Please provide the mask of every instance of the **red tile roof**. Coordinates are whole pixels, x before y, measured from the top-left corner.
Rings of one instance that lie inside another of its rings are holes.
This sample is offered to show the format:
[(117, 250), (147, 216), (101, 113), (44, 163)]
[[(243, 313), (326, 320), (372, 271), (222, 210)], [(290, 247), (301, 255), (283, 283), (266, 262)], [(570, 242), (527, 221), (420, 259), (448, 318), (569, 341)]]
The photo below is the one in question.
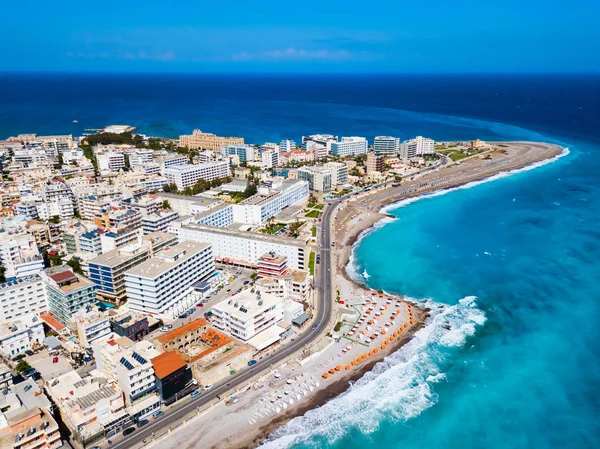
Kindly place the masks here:
[(45, 311), (45, 313), (40, 314), (40, 318), (45, 322), (53, 329), (58, 332), (59, 332), (65, 328), (65, 326), (61, 324), (58, 320), (49, 313)]
[(173, 351), (166, 351), (158, 356), (151, 359), (151, 362), (154, 368), (155, 374), (159, 379), (163, 379), (172, 373), (186, 366), (185, 361), (179, 356), (177, 352)]

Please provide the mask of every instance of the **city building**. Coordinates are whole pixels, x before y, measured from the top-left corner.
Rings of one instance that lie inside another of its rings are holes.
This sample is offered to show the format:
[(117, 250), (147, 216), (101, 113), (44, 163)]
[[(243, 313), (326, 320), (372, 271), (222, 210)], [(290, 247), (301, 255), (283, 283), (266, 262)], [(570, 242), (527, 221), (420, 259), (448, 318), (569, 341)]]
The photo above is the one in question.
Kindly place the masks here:
[(216, 152), (220, 151), (221, 147), (229, 145), (244, 145), (244, 139), (239, 137), (221, 137), (211, 133), (203, 133), (200, 129), (195, 129), (191, 135), (180, 135), (179, 142), (180, 147), (186, 147), (191, 150), (198, 150), (198, 149), (215, 151)]
[(164, 174), (170, 183), (175, 183), (178, 190), (183, 190), (187, 187), (191, 187), (200, 179), (207, 181), (212, 181), (216, 179), (229, 177), (231, 173), (230, 167), (228, 161), (220, 161), (193, 165), (183, 165), (171, 167), (165, 170)]
[(94, 284), (80, 275), (75, 273), (65, 266), (55, 266), (47, 269), (41, 274), (45, 284), (48, 301), (48, 310), (51, 315), (63, 325), (74, 331), (76, 327), (72, 319), (73, 315), (82, 308), (96, 301), (96, 288)]
[(188, 389), (192, 386), (194, 387), (193, 380), (192, 371), (180, 355), (175, 351), (166, 351), (151, 359), (156, 380), (156, 390), (164, 404), (169, 404), (182, 397), (188, 393)]
[(261, 169), (270, 169), (279, 165), (280, 161), (280, 152), (275, 149), (263, 149), (261, 152)]
[(108, 152), (104, 153), (99, 153), (96, 157), (98, 165), (98, 168), (101, 173), (106, 172), (117, 171), (121, 169), (125, 168), (125, 155), (121, 152)]
[(3, 322), (0, 323), (0, 352), (6, 356), (11, 357), (27, 350), (35, 349), (44, 343), (44, 333), (43, 324), (41, 319), (35, 315), (30, 314), (21, 317), (15, 320)]
[(46, 293), (43, 281), (40, 275), (38, 274), (32, 276), (17, 279), (0, 284), (0, 322), (4, 322), (13, 320), (29, 314), (38, 314), (46, 312), (48, 308), (47, 304)]
[(274, 278), (288, 274), (290, 271), (287, 266), (287, 258), (284, 256), (280, 256), (273, 252), (264, 255), (259, 258), (257, 266), (258, 277), (261, 278), (267, 277)]
[(0, 411), (0, 448), (7, 449), (39, 449), (54, 449), (63, 446), (58, 424), (50, 412), (46, 410), (36, 407), (29, 408), (22, 406), (14, 410), (6, 411)]
[(433, 139), (425, 138), (421, 136), (416, 136), (418, 137), (408, 140), (404, 141), (401, 145), (400, 150), (400, 157), (405, 160), (414, 157), (418, 156), (431, 155), (435, 153), (435, 142)]
[(105, 377), (87, 377), (83, 380), (76, 370), (72, 370), (55, 378), (46, 386), (46, 390), (58, 409), (62, 420), (72, 433), (72, 437), (85, 447), (101, 439), (115, 435), (126, 425), (130, 425), (132, 420), (126, 411), (122, 392), (114, 381), (110, 382)]
[(303, 136), (302, 139), (302, 148), (307, 151), (313, 154), (315, 160), (317, 160), (325, 157), (331, 153), (331, 147), (332, 143), (338, 141), (338, 137), (336, 136), (325, 134), (315, 134), (317, 135)]
[(27, 233), (23, 232), (8, 232), (0, 230), (0, 265), (4, 266), (4, 275), (7, 281), (19, 279), (35, 275), (40, 273), (44, 266), (43, 260), (34, 237)]
[[(111, 329), (116, 335), (126, 337), (133, 341), (140, 341), (160, 324), (159, 320), (141, 314), (130, 310), (125, 305), (117, 309), (118, 314), (110, 317), (110, 323)], [(153, 323), (149, 323), (151, 319)]]
[(126, 271), (124, 277), (129, 307), (131, 310), (160, 316), (175, 317), (194, 304), (193, 285), (198, 282), (205, 281), (214, 275), (215, 267), (211, 245), (207, 243), (184, 241), (176, 245), (166, 248), (155, 254), (154, 258), (146, 261)]
[(296, 148), (296, 142), (293, 140), (282, 140), (279, 145), (279, 151), (284, 152), (289, 152)]
[(218, 228), (194, 224), (188, 224), (175, 228), (171, 227), (170, 232), (177, 234), (180, 241), (187, 241), (206, 242), (211, 244), (215, 259), (220, 262), (240, 266), (256, 268), (260, 257), (271, 252), (287, 257), (287, 263), (290, 268), (303, 270), (308, 269), (308, 260), (310, 251), (305, 240), (251, 232), (241, 232), (237, 230)]
[(400, 139), (395, 137), (387, 136), (378, 136), (374, 138), (373, 151), (378, 155), (390, 156), (398, 154), (400, 150)]
[(363, 137), (342, 137), (342, 140), (337, 142), (331, 142), (331, 154), (341, 157), (352, 156), (363, 154), (367, 153), (368, 145), (367, 140)]
[(240, 162), (248, 162), (254, 160), (256, 155), (257, 150), (254, 146), (250, 145), (227, 145), (220, 148), (221, 155), (230, 156), (234, 155), (239, 157)]
[(279, 341), (285, 330), (276, 325), (284, 319), (284, 301), (279, 297), (266, 293), (253, 293), (249, 290), (245, 290), (213, 306), (212, 311), (214, 315), (213, 326), (233, 337), (248, 343), (259, 351)]
[(307, 166), (298, 168), (298, 178), (301, 180), (307, 181), (309, 185), (309, 189), (318, 192), (329, 193), (332, 189), (332, 174), (330, 169), (320, 166)]
[(280, 182), (272, 184), (272, 188), (259, 187), (257, 194), (250, 197), (238, 204), (233, 205), (233, 217), (235, 222), (257, 225), (266, 223), (268, 219), (275, 216), (287, 207), (307, 201), (309, 193), (309, 185), (306, 181), (289, 180), (285, 180)]
[(149, 259), (152, 255), (152, 244), (149, 242), (135, 243), (103, 253), (89, 262), (89, 266), (90, 278), (96, 287), (98, 297), (105, 301), (116, 304), (120, 304), (124, 302), (126, 298), (126, 291), (124, 277), (127, 270)]
[(179, 213), (175, 211), (166, 209), (168, 210), (161, 210), (151, 214), (144, 216), (141, 221), (141, 225), (144, 235), (149, 234), (153, 232), (166, 232), (173, 221), (179, 218)]
[(315, 160), (314, 154), (308, 151), (298, 150), (300, 149), (295, 149), (289, 152), (280, 152), (280, 159), (282, 164), (291, 163), (302, 163), (309, 162)]
[(257, 279), (256, 284), (261, 292), (273, 294), (282, 298), (298, 301), (308, 302), (311, 290), (311, 277), (307, 271), (299, 270), (292, 270), (288, 273), (277, 277), (264, 277)]
[(108, 313), (100, 312), (97, 307), (89, 303), (88, 305), (75, 312), (72, 317), (76, 331), (79, 343), (82, 347), (87, 348), (91, 347), (92, 342), (108, 335), (111, 333), (111, 325)]
[(379, 155), (373, 152), (369, 152), (367, 155), (366, 164), (366, 169), (367, 173), (378, 172), (383, 172), (385, 169), (384, 155)]

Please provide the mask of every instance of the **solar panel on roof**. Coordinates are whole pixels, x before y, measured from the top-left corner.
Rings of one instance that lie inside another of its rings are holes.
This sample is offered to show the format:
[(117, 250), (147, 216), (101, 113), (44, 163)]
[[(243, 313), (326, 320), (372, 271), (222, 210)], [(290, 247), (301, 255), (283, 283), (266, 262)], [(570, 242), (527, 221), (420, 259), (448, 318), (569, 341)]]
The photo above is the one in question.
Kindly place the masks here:
[(132, 357), (133, 358), (141, 364), (146, 364), (147, 362), (145, 359), (136, 352), (133, 352)]
[(120, 360), (120, 363), (124, 366), (129, 370), (133, 370), (134, 368), (132, 364), (124, 357), (123, 356)]

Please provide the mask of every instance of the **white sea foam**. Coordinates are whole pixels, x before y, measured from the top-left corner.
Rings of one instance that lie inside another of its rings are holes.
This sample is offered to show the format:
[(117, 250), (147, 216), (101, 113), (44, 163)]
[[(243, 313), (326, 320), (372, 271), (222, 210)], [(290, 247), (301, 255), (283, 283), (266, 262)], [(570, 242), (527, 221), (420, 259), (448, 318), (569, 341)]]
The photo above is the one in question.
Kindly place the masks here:
[(439, 400), (433, 386), (445, 379), (445, 372), (452, 364), (450, 347), (462, 346), (468, 337), (474, 334), (477, 326), (483, 325), (486, 319), (484, 313), (476, 307), (475, 297), (466, 297), (453, 306), (444, 306), (431, 300), (425, 301), (424, 305), (431, 309), (431, 315), (422, 329), (418, 331), (410, 342), (375, 366), (372, 371), (367, 373), (344, 393), (318, 408), (308, 411), (305, 415), (294, 419), (274, 432), (263, 446), (266, 449), (284, 448), (302, 442), (310, 445), (314, 437), (321, 436), (329, 441), (337, 440), (345, 435), (352, 429), (358, 429), (364, 433), (374, 432), (382, 420), (405, 421), (418, 415)]

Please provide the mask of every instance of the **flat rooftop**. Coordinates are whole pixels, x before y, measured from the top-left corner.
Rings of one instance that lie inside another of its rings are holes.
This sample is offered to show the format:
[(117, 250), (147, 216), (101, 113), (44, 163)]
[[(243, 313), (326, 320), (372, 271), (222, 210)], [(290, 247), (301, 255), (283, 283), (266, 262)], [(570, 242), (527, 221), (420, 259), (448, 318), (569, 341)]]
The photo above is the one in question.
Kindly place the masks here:
[(182, 226), (182, 229), (196, 230), (206, 232), (234, 237), (251, 239), (264, 242), (280, 244), (290, 246), (295, 246), (299, 248), (304, 248), (306, 245), (306, 241), (299, 239), (295, 239), (282, 236), (264, 234), (262, 233), (246, 231), (244, 232), (240, 231), (240, 227), (245, 225), (242, 223), (236, 223), (227, 228), (214, 227), (192, 223)]
[(145, 261), (127, 271), (126, 274), (129, 275), (150, 278), (155, 278), (174, 267), (180, 265), (204, 249), (211, 246), (210, 243), (185, 241), (178, 244), (166, 248), (156, 253), (154, 258)]
[(240, 293), (226, 299), (213, 306), (213, 308), (226, 313), (230, 316), (238, 319), (242, 322), (253, 320), (256, 315), (280, 303), (283, 303), (283, 299), (268, 293), (252, 293), (251, 290), (245, 290)]

